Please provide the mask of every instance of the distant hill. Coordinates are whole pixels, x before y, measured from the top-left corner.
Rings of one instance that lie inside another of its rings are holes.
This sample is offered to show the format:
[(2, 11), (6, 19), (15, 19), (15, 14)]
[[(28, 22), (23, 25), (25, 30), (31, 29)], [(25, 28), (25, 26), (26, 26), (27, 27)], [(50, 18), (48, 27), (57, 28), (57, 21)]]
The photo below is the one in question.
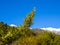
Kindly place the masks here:
[[(41, 28), (37, 28), (35, 29), (31, 29), (32, 31), (38, 34), (42, 33), (44, 31), (55, 33), (55, 34), (60, 35), (60, 29), (51, 28), (53, 29), (49, 28), (43, 29), (44, 28), (39, 29)], [(59, 31), (58, 32), (58, 30), (59, 30)]]

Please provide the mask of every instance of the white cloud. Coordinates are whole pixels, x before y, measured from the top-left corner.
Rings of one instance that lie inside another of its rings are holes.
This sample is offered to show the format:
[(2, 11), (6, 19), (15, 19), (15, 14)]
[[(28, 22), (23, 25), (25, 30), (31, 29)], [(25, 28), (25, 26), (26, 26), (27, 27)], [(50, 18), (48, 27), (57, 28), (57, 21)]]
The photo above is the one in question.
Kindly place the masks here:
[(55, 28), (49, 27), (47, 28), (42, 28), (40, 29), (51, 31), (60, 31), (60, 28)]
[(18, 27), (14, 24), (10, 24), (10, 26), (14, 27)]

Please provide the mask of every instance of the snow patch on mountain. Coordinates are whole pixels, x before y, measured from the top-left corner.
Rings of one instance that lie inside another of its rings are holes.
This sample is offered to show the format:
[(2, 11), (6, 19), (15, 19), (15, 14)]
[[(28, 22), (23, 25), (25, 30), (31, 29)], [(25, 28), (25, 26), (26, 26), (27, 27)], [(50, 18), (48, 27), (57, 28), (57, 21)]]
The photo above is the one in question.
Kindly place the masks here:
[(10, 24), (10, 26), (15, 27), (16, 27), (18, 26), (14, 24)]
[(60, 31), (60, 28), (55, 28), (49, 27), (47, 28), (39, 28), (41, 29), (51, 31)]

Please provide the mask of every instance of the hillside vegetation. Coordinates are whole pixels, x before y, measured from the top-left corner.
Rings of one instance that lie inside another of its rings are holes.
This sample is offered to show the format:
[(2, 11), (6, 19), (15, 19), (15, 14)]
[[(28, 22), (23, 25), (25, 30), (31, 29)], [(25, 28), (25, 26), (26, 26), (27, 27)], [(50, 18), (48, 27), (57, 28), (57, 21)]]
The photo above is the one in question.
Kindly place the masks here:
[(32, 12), (28, 14), (24, 20), (24, 23), (21, 25), (16, 27), (10, 26), (4, 23), (5, 22), (0, 22), (0, 45), (60, 45), (60, 36), (54, 33), (46, 31), (39, 29), (40, 30), (36, 29), (30, 29), (30, 27), (33, 23), (34, 14), (34, 10), (32, 10)]

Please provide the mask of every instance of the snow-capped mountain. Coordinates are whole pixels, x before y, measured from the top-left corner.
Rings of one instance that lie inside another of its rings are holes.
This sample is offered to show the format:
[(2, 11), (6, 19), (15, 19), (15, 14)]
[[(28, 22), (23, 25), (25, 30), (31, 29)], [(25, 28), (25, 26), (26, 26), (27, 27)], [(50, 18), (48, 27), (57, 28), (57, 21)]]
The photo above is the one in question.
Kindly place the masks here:
[(40, 29), (51, 31), (60, 31), (60, 28), (55, 28), (49, 27), (47, 28), (42, 28)]
[[(55, 28), (50, 27), (46, 28), (41, 28), (33, 29), (37, 31), (37, 29), (40, 30), (44, 30), (53, 32), (59, 35), (60, 35), (60, 28)], [(10, 26), (15, 27), (16, 27), (18, 26), (14, 24), (10, 24)], [(29, 28), (32, 29), (34, 28)]]
[(14, 24), (10, 24), (10, 26), (15, 27), (16, 27), (18, 26)]
[(41, 29), (53, 32), (59, 35), (60, 35), (60, 28), (55, 28), (50, 27), (46, 28), (41, 28)]

